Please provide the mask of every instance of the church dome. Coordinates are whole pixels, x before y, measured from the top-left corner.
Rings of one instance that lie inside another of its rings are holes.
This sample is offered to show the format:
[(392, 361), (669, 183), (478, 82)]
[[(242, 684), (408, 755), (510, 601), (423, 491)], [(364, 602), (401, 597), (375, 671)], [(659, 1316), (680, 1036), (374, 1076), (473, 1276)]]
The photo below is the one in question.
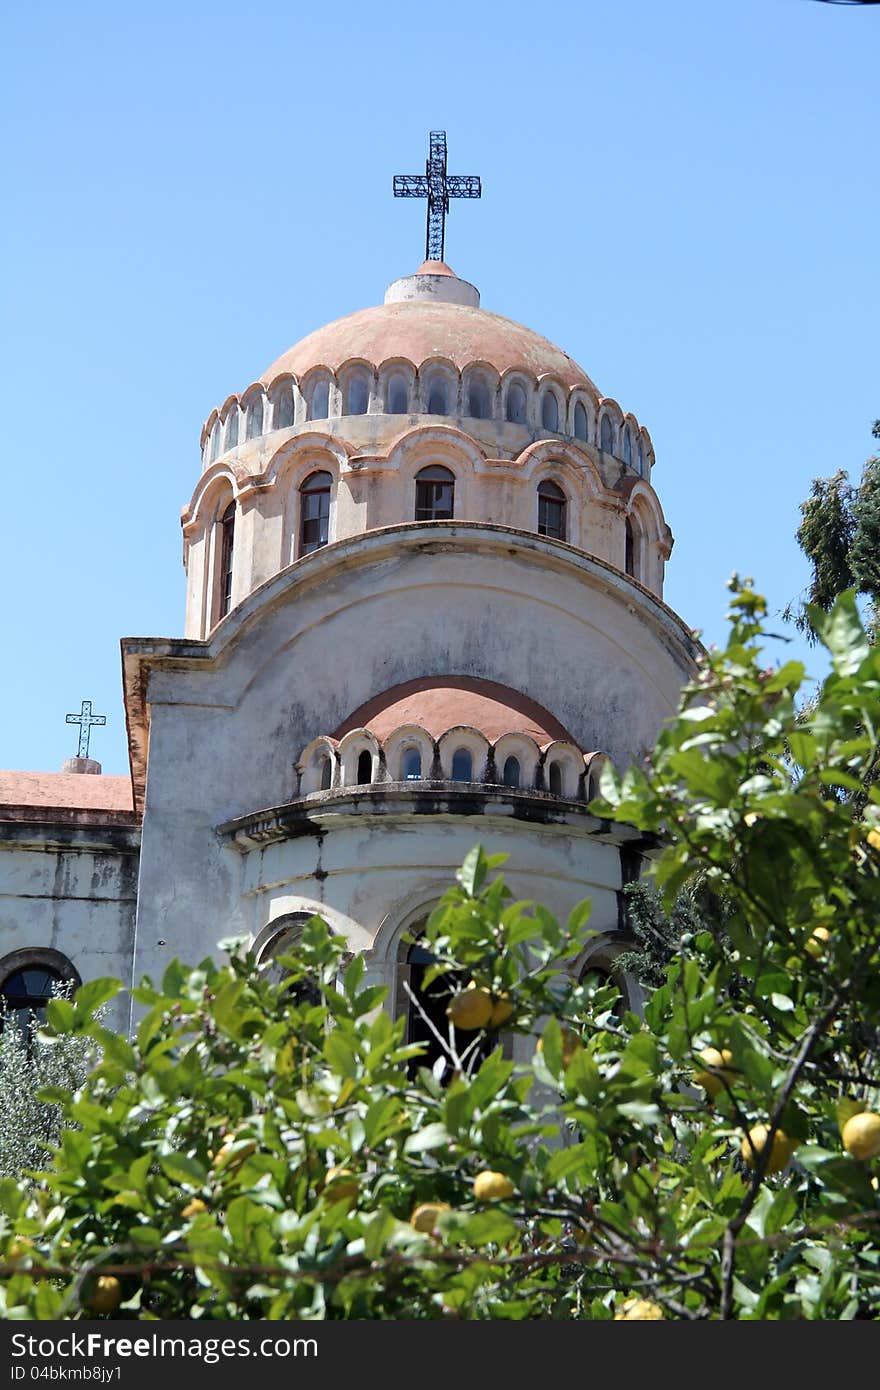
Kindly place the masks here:
[(351, 360), (361, 360), (377, 367), (389, 359), (406, 359), (417, 368), (425, 361), (440, 357), (452, 363), (459, 372), (475, 362), (494, 367), (500, 376), (513, 369), (536, 379), (551, 375), (565, 388), (596, 389), (588, 376), (571, 357), (544, 337), (521, 324), (479, 307), (479, 292), (442, 262), (426, 261), (415, 274), (394, 282), (387, 290), (384, 304), (354, 312), (313, 332), (283, 354), (262, 374), (261, 381), (267, 386), (284, 373), (302, 379), (313, 367), (325, 367), (334, 372)]
[(408, 681), (376, 696), (353, 712), (335, 732), (334, 737), (339, 740), (352, 730), (362, 728), (369, 730), (381, 741), (397, 728), (409, 724), (417, 724), (436, 739), (455, 726), (468, 726), (478, 730), (492, 743), (506, 733), (523, 733), (541, 746), (556, 740), (572, 741), (572, 736), (549, 711), (534, 701), (507, 686), (483, 679), (443, 676)]

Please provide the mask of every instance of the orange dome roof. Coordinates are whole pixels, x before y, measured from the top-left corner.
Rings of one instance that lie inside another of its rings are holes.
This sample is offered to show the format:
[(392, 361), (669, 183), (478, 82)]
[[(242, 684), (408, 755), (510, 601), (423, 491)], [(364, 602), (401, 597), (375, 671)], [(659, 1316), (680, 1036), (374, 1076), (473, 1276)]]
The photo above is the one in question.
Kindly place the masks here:
[(370, 699), (351, 714), (332, 736), (338, 740), (354, 729), (367, 728), (381, 741), (403, 725), (415, 723), (436, 739), (453, 727), (464, 726), (480, 730), (491, 744), (506, 733), (525, 733), (541, 747), (556, 740), (575, 742), (558, 720), (536, 702), (507, 686), (486, 680), (465, 677), (444, 676), (423, 678), (402, 683)]
[[(418, 367), (429, 358), (440, 357), (451, 361), (459, 371), (475, 362), (487, 362), (501, 374), (515, 368), (533, 377), (554, 376), (567, 388), (578, 386), (596, 389), (578, 364), (549, 340), (511, 319), (468, 305), (422, 299), (389, 303), (358, 311), (316, 330), (284, 353), (263, 374), (260, 380), (268, 384), (281, 373), (292, 373), (299, 379), (312, 367), (323, 365), (334, 371), (351, 359), (362, 359), (376, 366), (391, 358), (406, 358)], [(436, 271), (430, 262), (432, 275), (449, 273)]]

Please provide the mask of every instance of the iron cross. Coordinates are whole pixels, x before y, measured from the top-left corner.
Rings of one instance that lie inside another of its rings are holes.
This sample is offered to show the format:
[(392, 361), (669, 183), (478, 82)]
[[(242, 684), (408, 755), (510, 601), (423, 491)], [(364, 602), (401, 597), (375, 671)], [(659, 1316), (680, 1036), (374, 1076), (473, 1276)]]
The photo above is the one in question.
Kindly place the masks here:
[(91, 701), (82, 700), (81, 714), (66, 714), (66, 720), (67, 724), (80, 724), (80, 730), (78, 752), (78, 757), (88, 758), (89, 754), (90, 728), (94, 725), (106, 725), (106, 716), (93, 716), (91, 712), (92, 708)]
[(425, 175), (396, 175), (393, 179), (393, 192), (396, 197), (427, 197), (426, 260), (444, 261), (445, 216), (449, 212), (449, 198), (481, 198), (481, 179), (476, 176), (446, 175), (447, 149), (445, 131), (431, 131), (429, 137), (429, 153)]

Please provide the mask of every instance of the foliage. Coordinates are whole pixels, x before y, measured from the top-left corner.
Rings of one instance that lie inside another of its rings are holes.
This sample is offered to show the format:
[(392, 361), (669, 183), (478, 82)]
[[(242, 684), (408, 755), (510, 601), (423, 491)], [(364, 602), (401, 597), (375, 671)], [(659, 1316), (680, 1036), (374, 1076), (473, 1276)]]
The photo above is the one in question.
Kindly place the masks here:
[[(812, 571), (806, 603), (790, 604), (783, 615), (815, 642), (817, 634), (809, 615), (810, 605), (828, 612), (841, 594), (852, 587), (871, 601), (868, 626), (873, 638), (877, 623), (877, 605), (880, 598), (880, 456), (873, 455), (865, 462), (859, 486), (853, 487), (845, 470), (839, 470), (830, 477), (812, 480), (810, 496), (800, 505), (801, 521), (796, 534), (798, 544), (810, 562)], [(880, 421), (875, 421), (871, 432), (875, 438), (880, 438)]]
[[(173, 962), (160, 983), (136, 991), (143, 1016), (130, 1042), (96, 1025), (93, 1011), (117, 986), (96, 980), (50, 1008), (50, 1035), (97, 1040), (104, 1056), (78, 1096), (50, 1093), (80, 1129), (65, 1131), (52, 1168), (35, 1194), (0, 1182), (0, 1259), (7, 1261), (0, 1305), (8, 1318), (89, 1317), (98, 1276), (107, 1317), (583, 1319), (662, 1316), (679, 1319), (845, 1319), (875, 1316), (879, 1289), (877, 1161), (849, 1156), (839, 1130), (855, 1111), (877, 1109), (880, 979), (880, 792), (872, 787), (862, 823), (827, 789), (857, 785), (880, 725), (880, 651), (868, 642), (852, 594), (811, 619), (833, 665), (806, 722), (796, 712), (803, 667), (768, 668), (761, 653), (763, 600), (737, 585), (728, 649), (709, 653), (646, 768), (604, 775), (602, 815), (666, 839), (654, 875), (667, 912), (696, 874), (725, 909), (724, 927), (680, 934), (676, 955), (641, 1017), (618, 1010), (613, 986), (591, 993), (565, 969), (587, 939), (587, 906), (560, 925), (540, 905), (512, 903), (491, 859), (475, 849), (426, 927), (440, 987), (459, 988), (462, 971), (512, 1012), (503, 1025), (516, 1042), (514, 1057), (478, 1046), (491, 1026), (449, 1046), (449, 1085), (424, 1068), (410, 1078), (402, 1025), (381, 1009), (382, 990), (364, 987), (360, 957), (340, 973), (340, 944), (314, 919), (279, 985), (259, 973), (248, 954), (190, 969)], [(480, 1183), (497, 1196), (478, 1201), (473, 1180), (484, 1170), (499, 1175)], [(762, 1126), (766, 1142), (757, 1149), (744, 1137)], [(119, 1279), (120, 1307), (106, 1294)]]
[[(28, 1171), (43, 1167), (52, 1148), (57, 1144), (62, 1126), (61, 1105), (38, 1100), (38, 1095), (45, 1087), (62, 1088), (72, 1092), (81, 1086), (94, 1059), (94, 1048), (89, 1038), (64, 1035), (43, 1042), (39, 1037), (37, 1019), (33, 1015), (27, 1029), (22, 1028), (14, 1014), (4, 1009), (0, 1016), (0, 1177), (23, 1179)], [(62, 985), (56, 991), (63, 998), (69, 987)]]

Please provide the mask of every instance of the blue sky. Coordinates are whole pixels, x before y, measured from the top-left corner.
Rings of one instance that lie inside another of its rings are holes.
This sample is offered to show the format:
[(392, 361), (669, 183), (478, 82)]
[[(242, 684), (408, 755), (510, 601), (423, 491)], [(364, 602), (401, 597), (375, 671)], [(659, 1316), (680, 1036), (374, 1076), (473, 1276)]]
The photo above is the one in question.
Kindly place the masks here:
[(243, 389), (288, 346), (321, 324), (381, 299), (386, 284), (421, 262), (425, 204), (392, 199), (391, 175), (422, 168), (429, 128), (447, 129), (451, 171), (483, 176), (483, 201), (454, 205), (447, 227), (447, 260), (481, 289), (484, 307), (524, 322), (564, 346), (601, 388), (648, 425), (658, 451), (654, 482), (676, 537), (665, 598), (711, 641), (723, 639), (728, 574), (752, 573), (777, 612), (808, 580), (793, 534), (811, 477), (843, 467), (858, 475), (880, 407), (877, 373), (877, 67), (880, 7), (839, 7), (802, 0), (580, 0), (547, 6), (403, 5), (181, 4), (31, 3), (4, 16), (4, 83), (0, 98), (7, 199), (0, 234), (3, 267), (0, 354), (5, 403), (4, 505), (0, 517), (4, 625), (0, 715), (0, 767), (56, 770), (77, 744), (63, 717), (87, 697), (109, 720), (91, 742), (107, 773), (127, 771), (118, 639), (181, 634), (185, 599), (178, 514), (198, 479), (200, 424), (229, 392)]

